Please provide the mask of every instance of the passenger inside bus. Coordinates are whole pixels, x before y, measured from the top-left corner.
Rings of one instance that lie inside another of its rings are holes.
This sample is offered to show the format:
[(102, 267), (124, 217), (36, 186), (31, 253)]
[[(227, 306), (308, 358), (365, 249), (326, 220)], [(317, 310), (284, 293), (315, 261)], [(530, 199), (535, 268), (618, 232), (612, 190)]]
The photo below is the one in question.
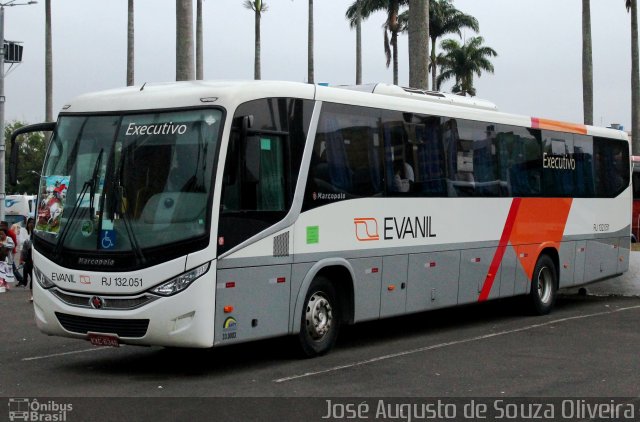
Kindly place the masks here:
[(393, 183), (392, 185), (395, 192), (399, 192), (404, 193), (411, 191), (411, 185), (415, 182), (415, 178), (413, 169), (408, 163), (398, 160), (393, 163), (394, 175)]

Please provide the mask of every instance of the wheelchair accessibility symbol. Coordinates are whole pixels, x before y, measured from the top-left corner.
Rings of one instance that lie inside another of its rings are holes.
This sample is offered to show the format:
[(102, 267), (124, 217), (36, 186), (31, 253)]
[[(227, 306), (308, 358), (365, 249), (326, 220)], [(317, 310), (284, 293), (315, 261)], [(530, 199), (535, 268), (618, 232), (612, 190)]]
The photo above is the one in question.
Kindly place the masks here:
[(101, 230), (100, 237), (100, 241), (101, 249), (113, 249), (115, 248), (116, 238), (116, 234), (114, 230)]

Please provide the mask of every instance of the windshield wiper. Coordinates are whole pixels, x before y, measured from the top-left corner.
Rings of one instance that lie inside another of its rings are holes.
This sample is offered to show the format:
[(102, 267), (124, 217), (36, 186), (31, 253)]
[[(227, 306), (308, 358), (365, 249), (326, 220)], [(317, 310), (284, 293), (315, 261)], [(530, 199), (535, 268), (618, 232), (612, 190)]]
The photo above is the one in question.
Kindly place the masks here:
[(116, 204), (114, 208), (114, 214), (122, 215), (121, 216), (130, 241), (137, 260), (143, 265), (146, 263), (146, 259), (140, 247), (128, 216), (128, 204), (124, 205), (124, 188), (121, 183), (125, 158), (124, 147), (121, 155), (116, 174), (116, 179), (114, 184), (116, 199)]
[(73, 209), (66, 225), (61, 229), (60, 238), (56, 246), (55, 252), (55, 256), (59, 257), (61, 251), (65, 240), (72, 226), (75, 222), (75, 218), (82, 203), (84, 197), (89, 190), (90, 194), (90, 218), (93, 223), (93, 217), (94, 207), (93, 207), (96, 185), (98, 177), (99, 168), (101, 164), (104, 149), (102, 148), (99, 153), (93, 170), (91, 178), (84, 182), (83, 187), (74, 205)]

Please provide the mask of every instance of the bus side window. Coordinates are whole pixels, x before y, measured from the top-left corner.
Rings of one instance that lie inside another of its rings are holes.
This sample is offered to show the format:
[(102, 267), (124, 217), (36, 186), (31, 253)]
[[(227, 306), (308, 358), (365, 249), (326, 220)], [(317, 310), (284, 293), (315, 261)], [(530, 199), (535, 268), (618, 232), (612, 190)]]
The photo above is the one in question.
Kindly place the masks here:
[(252, 185), (250, 189), (247, 189), (246, 193), (255, 197), (255, 209), (267, 211), (285, 211), (285, 194), (284, 141), (280, 136), (270, 136), (248, 137), (246, 151), (246, 183)]
[(625, 142), (602, 138), (594, 137), (594, 154), (595, 188), (597, 197), (606, 197), (611, 198), (616, 196), (622, 192), (629, 184), (629, 158), (627, 145)]
[(378, 112), (373, 109), (327, 103), (323, 107), (314, 144), (303, 206), (303, 211), (342, 200), (380, 195), (382, 191), (382, 168), (379, 137)]
[(537, 196), (541, 194), (541, 181), (542, 155), (540, 143), (540, 131), (513, 126), (497, 125), (496, 143), (499, 153), (499, 170), (501, 182), (506, 185), (506, 195), (514, 197), (526, 197)]

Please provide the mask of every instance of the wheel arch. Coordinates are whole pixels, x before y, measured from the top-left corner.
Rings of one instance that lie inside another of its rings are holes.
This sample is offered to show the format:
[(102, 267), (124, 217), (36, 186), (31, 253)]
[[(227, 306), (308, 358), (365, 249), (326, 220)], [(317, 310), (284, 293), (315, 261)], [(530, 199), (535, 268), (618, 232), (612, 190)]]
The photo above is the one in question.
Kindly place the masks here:
[(556, 283), (556, 289), (559, 288), (560, 280), (560, 263), (559, 252), (555, 247), (547, 246), (541, 250), (538, 256), (537, 261), (544, 255), (549, 256), (553, 262), (555, 267)]
[(352, 267), (346, 259), (342, 258), (330, 258), (319, 261), (312, 266), (305, 276), (296, 295), (294, 311), (290, 323), (291, 333), (296, 333), (300, 330), (300, 326), (303, 308), (306, 295), (309, 288), (314, 279), (319, 276), (327, 278), (332, 284), (336, 290), (340, 307), (343, 322), (351, 324), (354, 320), (355, 274)]

